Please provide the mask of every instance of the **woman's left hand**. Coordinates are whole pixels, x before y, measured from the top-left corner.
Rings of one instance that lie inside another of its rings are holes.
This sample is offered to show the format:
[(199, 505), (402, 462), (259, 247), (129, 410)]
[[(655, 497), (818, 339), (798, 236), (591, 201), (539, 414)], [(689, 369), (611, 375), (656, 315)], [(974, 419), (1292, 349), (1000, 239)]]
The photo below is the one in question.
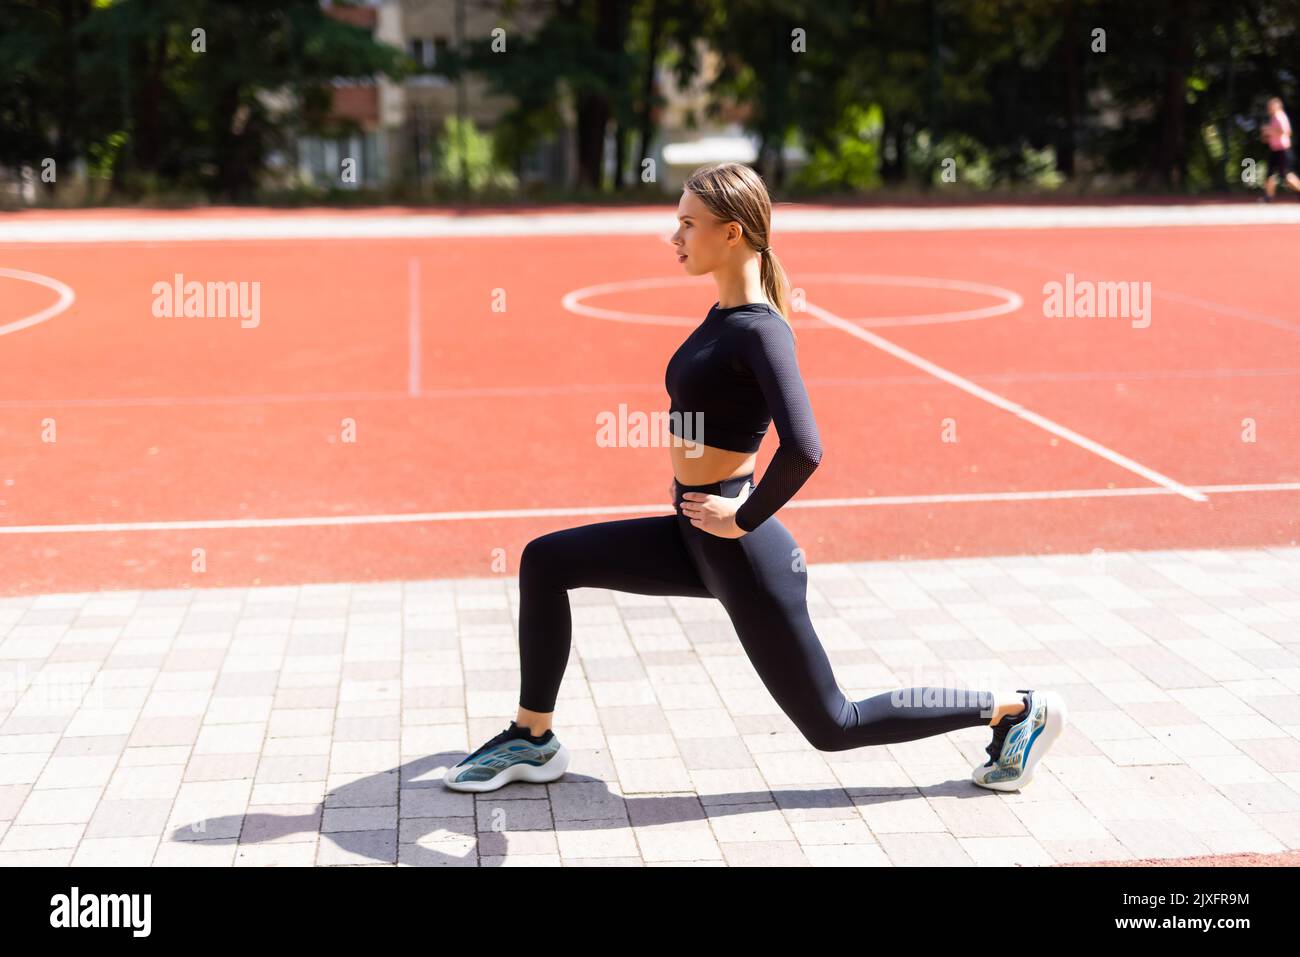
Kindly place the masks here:
[(682, 497), (681, 510), (690, 520), (692, 525), (718, 537), (735, 539), (749, 534), (735, 524), (735, 513), (749, 496), (750, 484), (745, 484), (742, 494), (734, 498), (699, 492), (683, 492)]

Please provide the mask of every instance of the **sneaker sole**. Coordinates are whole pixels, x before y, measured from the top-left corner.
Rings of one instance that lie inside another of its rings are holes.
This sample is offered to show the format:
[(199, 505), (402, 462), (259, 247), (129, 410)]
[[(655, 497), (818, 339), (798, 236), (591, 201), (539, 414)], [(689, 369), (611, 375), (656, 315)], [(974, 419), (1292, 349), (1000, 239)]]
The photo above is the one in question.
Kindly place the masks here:
[(467, 792), (482, 792), (493, 791), (515, 781), (522, 781), (528, 783), (549, 783), (561, 777), (567, 769), (570, 758), (567, 748), (561, 743), (556, 753), (546, 764), (540, 766), (522, 763), (511, 765), (489, 780), (452, 783), (444, 776), (444, 786), (452, 790)]
[(978, 786), (1001, 791), (1017, 791), (1032, 781), (1036, 766), (1062, 732), (1068, 723), (1068, 708), (1063, 698), (1057, 692), (1043, 691), (1043, 695), (1046, 700), (1047, 716), (1042, 730), (1030, 749), (1024, 771), (1016, 780), (996, 782), (982, 782), (972, 779)]

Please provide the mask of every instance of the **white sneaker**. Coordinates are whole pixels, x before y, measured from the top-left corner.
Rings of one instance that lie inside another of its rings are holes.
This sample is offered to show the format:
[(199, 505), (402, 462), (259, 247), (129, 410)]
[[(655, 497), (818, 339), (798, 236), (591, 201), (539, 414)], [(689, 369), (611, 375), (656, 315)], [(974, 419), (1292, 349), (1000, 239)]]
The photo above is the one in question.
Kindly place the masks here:
[(530, 740), (527, 728), (520, 728), (513, 720), (509, 727), (472, 752), (445, 773), (443, 781), (446, 787), (459, 791), (485, 792), (495, 790), (515, 780), (533, 783), (545, 783), (561, 778), (569, 763), (569, 753), (549, 728), (539, 741)]
[(1068, 710), (1063, 698), (1056, 692), (1016, 689), (1026, 697), (1027, 708), (1019, 714), (1005, 716), (994, 728), (992, 742), (985, 748), (991, 759), (972, 770), (972, 782), (991, 789), (1006, 791), (1018, 790), (1031, 781), (1037, 764), (1058, 737), (1068, 722)]

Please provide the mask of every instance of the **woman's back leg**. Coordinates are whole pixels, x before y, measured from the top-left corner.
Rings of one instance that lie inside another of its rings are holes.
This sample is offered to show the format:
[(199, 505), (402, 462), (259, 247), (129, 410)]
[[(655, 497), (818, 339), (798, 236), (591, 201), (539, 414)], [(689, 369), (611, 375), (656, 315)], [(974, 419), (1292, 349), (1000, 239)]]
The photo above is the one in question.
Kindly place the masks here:
[(702, 550), (702, 560), (709, 562), (708, 575), (756, 672), (780, 708), (817, 750), (832, 751), (912, 740), (962, 728), (986, 725), (990, 719), (991, 695), (944, 688), (906, 688), (854, 701), (841, 690), (809, 614), (806, 601), (807, 573), (803, 554), (788, 531), (773, 517), (737, 541), (738, 549), (699, 537), (691, 539), (692, 549)]

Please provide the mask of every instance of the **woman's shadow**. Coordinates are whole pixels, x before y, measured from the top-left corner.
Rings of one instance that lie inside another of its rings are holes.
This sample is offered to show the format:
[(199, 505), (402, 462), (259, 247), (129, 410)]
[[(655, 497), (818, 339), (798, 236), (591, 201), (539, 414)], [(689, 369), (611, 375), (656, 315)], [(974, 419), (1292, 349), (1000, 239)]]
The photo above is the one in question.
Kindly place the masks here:
[[(447, 751), (432, 754), (330, 790), (309, 814), (294, 815), (254, 812), (203, 819), (174, 828), (172, 841), (204, 841), (247, 846), (280, 841), (300, 833), (333, 843), (338, 864), (398, 864), (408, 866), (479, 866), (481, 858), (496, 867), (508, 853), (509, 835), (524, 832), (572, 832), (707, 820), (720, 815), (750, 813), (756, 804), (787, 809), (851, 807), (856, 803), (844, 787), (771, 789), (700, 796), (691, 793), (629, 797), (610, 792), (606, 781), (568, 770), (560, 780), (547, 785), (514, 782), (497, 791), (479, 794), (449, 790), (441, 781), (445, 770), (464, 757), (464, 752)], [(855, 797), (877, 803), (943, 795), (964, 798), (992, 795), (965, 779), (924, 786), (852, 787)]]

